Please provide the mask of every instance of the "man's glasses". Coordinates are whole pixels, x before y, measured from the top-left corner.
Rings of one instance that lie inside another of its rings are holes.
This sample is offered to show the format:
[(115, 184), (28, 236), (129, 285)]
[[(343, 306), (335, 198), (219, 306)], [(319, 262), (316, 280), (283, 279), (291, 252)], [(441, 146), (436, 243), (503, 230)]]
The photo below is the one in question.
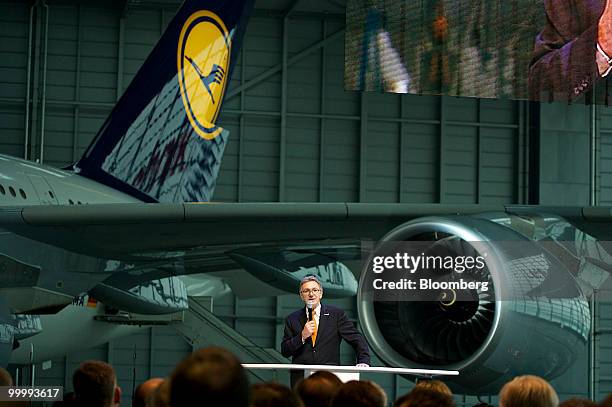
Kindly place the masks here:
[(311, 293), (316, 295), (320, 293), (322, 291), (319, 289), (314, 288), (316, 289), (309, 289), (301, 290), (301, 293), (307, 295)]

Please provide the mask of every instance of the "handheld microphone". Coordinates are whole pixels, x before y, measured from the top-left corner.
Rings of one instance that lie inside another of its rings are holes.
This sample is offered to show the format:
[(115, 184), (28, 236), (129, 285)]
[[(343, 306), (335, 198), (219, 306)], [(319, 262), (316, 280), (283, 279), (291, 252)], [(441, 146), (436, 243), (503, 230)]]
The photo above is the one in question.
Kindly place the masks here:
[(307, 304), (308, 314), (308, 321), (312, 321), (313, 319), (313, 304), (312, 302), (308, 302)]

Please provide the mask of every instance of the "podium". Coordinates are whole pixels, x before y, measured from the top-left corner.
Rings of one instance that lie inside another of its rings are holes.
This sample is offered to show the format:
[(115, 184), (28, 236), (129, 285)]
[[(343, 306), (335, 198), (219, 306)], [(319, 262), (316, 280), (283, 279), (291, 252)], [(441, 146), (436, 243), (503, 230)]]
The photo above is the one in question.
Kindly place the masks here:
[(335, 374), (344, 382), (352, 380), (359, 380), (360, 374), (365, 373), (400, 374), (426, 377), (430, 378), (436, 376), (458, 376), (459, 372), (455, 370), (419, 369), (384, 367), (364, 367), (350, 366), (328, 365), (281, 364), (269, 364), (243, 363), (243, 367), (248, 370), (271, 370), (275, 371), (280, 370), (300, 370), (304, 371), (304, 378), (317, 371), (328, 371)]

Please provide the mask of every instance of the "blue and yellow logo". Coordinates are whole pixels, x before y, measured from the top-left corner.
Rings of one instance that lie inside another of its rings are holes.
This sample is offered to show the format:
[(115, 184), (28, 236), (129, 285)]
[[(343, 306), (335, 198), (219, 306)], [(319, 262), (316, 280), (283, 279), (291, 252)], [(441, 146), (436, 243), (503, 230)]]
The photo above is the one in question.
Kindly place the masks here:
[(231, 38), (223, 21), (214, 12), (201, 10), (191, 15), (185, 23), (180, 34), (177, 52), (177, 62), (179, 86), (186, 114), (192, 126), (198, 135), (206, 139), (212, 139), (221, 133), (222, 129), (215, 124), (226, 87), (229, 63), (231, 52)]

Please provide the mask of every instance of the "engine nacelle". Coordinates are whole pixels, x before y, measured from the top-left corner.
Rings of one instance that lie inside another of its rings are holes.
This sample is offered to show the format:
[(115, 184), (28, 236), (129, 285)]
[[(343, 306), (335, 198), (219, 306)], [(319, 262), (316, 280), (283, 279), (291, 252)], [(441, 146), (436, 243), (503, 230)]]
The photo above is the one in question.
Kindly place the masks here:
[[(577, 349), (586, 343), (590, 327), (590, 311), (586, 297), (576, 277), (576, 273), (563, 257), (542, 242), (532, 240), (508, 226), (486, 217), (453, 216), (421, 218), (401, 225), (383, 237), (379, 246), (391, 242), (428, 241), (435, 250), (453, 256), (477, 256), (487, 249), (486, 268), (476, 277), (489, 283), (490, 288), (485, 292), (469, 290), (451, 292), (458, 301), (438, 300), (417, 301), (411, 300), (388, 301), (377, 299), (371, 288), (373, 276), (366, 267), (360, 278), (358, 298), (359, 320), (370, 345), (383, 361), (392, 366), (411, 368), (429, 368), (458, 370), (460, 374), (449, 383), (454, 391), (465, 394), (495, 394), (505, 382), (519, 374), (534, 374), (550, 379), (564, 373), (575, 361)], [(557, 250), (561, 246), (548, 240)]]

